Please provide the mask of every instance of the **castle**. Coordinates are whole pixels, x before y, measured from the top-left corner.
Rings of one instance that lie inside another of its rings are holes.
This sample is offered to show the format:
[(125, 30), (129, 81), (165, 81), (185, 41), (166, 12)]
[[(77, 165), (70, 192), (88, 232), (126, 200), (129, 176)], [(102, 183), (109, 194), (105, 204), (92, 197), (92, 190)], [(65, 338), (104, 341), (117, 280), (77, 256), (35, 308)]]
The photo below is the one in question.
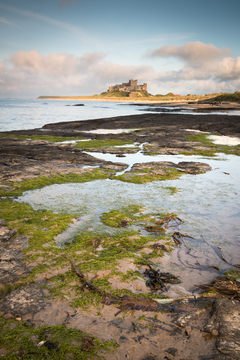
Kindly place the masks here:
[(138, 80), (129, 80), (128, 83), (125, 83), (113, 85), (109, 87), (108, 91), (116, 91), (114, 90), (127, 92), (138, 91), (147, 91), (147, 83), (145, 83), (142, 85), (138, 85)]

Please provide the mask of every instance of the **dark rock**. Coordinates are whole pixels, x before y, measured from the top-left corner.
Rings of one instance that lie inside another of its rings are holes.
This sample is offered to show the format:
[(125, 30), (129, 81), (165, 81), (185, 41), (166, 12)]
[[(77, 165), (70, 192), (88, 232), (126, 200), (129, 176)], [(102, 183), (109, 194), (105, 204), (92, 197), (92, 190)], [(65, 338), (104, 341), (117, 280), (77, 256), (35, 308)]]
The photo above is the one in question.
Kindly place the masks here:
[(7, 241), (11, 240), (11, 238), (17, 233), (13, 230), (11, 230), (7, 227), (5, 226), (1, 226), (0, 224), (0, 241), (4, 242)]
[(36, 284), (32, 284), (24, 287), (19, 288), (13, 291), (9, 294), (5, 296), (3, 300), (0, 303), (0, 311), (5, 313), (9, 313), (16, 317), (18, 316), (22, 316), (29, 313), (33, 315), (38, 312), (45, 307), (47, 303), (45, 301), (43, 292), (40, 287)]
[(197, 162), (179, 162), (177, 165), (177, 167), (186, 171), (187, 173), (192, 174), (197, 174), (204, 173), (211, 170), (211, 166), (205, 163)]
[(73, 104), (75, 105), (71, 105), (74, 106), (86, 106), (83, 104)]
[(170, 348), (168, 348), (168, 349), (164, 351), (171, 355), (175, 356), (177, 352), (177, 349), (173, 347)]
[(217, 331), (219, 335), (216, 339), (216, 347), (219, 352), (224, 355), (227, 360), (240, 360), (240, 326), (239, 328), (240, 320), (240, 301), (233, 301), (229, 299), (223, 298), (221, 299), (216, 299), (213, 307), (212, 316), (207, 325), (205, 331), (212, 333)]

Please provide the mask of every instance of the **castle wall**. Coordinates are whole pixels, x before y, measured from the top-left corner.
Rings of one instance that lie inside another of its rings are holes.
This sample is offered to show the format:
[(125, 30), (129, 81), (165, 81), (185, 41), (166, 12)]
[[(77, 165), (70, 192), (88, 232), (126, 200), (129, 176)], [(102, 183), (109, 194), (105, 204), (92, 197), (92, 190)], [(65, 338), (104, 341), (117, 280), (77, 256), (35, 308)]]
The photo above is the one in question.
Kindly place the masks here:
[(129, 82), (127, 83), (118, 84), (110, 86), (109, 87), (108, 91), (115, 91), (113, 90), (119, 91), (123, 91), (127, 92), (140, 90), (141, 91), (147, 91), (147, 84), (145, 83), (142, 85), (138, 85), (138, 80), (129, 80)]

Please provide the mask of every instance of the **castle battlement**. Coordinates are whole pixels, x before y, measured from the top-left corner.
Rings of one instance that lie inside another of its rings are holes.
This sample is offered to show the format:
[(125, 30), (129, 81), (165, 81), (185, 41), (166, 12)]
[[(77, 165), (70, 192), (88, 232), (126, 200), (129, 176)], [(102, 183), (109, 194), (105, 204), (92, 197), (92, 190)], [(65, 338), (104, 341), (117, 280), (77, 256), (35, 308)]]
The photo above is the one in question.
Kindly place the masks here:
[(147, 83), (141, 84), (143, 85), (138, 85), (138, 80), (129, 80), (128, 83), (124, 83), (120, 84), (112, 85), (109, 87), (108, 91), (115, 91), (113, 90), (129, 92), (136, 91), (147, 91)]

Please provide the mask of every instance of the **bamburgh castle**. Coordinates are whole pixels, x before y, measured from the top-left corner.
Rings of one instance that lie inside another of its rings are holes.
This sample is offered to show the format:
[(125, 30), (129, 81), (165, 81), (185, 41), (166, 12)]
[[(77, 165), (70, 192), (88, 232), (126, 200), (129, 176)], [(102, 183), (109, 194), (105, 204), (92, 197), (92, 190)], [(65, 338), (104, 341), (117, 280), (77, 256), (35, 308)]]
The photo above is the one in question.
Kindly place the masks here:
[(147, 91), (147, 84), (145, 83), (142, 85), (138, 85), (138, 80), (129, 80), (129, 82), (127, 83), (118, 84), (110, 86), (108, 90), (109, 91), (115, 91), (113, 90), (129, 92), (136, 91)]

